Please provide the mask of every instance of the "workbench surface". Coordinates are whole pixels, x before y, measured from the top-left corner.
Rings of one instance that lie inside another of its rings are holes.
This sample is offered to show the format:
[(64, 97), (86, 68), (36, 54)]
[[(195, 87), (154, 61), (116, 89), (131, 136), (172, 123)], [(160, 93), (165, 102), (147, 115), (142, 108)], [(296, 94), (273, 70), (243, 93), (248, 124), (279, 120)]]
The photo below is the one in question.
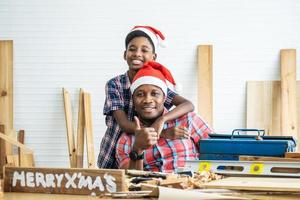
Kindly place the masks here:
[[(93, 200), (104, 199), (102, 200), (109, 199), (113, 199), (108, 197), (104, 198), (101, 198), (96, 196), (84, 195), (71, 195), (55, 194), (51, 194), (31, 193), (24, 193), (10, 192), (6, 192), (2, 194), (4, 195), (2, 196), (0, 196), (0, 200), (44, 200)], [(142, 200), (144, 199), (140, 198), (136, 200)], [(117, 200), (125, 200), (123, 199), (114, 199)], [(128, 200), (134, 200), (132, 199), (125, 199)]]
[[(112, 199), (110, 198), (102, 198), (85, 195), (72, 195), (50, 194), (28, 193), (22, 193), (10, 192), (12, 193), (5, 192), (2, 197), (0, 195), (0, 200), (32, 200), (36, 199), (41, 200), (87, 200), (108, 199)], [(300, 194), (272, 194), (255, 194), (240, 192), (242, 193), (237, 193), (235, 196), (245, 197), (247, 199), (268, 200), (296, 200), (300, 199)], [(142, 199), (140, 198), (138, 199), (125, 199), (128, 200), (146, 200), (146, 199), (150, 200), (150, 198), (146, 198)], [(151, 200), (156, 200), (156, 198), (151, 198)], [(114, 199), (117, 200), (126, 200), (124, 199)]]

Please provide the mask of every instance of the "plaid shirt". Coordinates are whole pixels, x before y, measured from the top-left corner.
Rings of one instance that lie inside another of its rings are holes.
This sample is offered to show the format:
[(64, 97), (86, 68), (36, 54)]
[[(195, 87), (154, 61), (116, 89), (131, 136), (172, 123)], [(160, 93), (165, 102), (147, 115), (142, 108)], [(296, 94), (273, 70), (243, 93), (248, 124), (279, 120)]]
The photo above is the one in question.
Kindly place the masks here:
[[(186, 160), (193, 160), (199, 158), (199, 141), (201, 138), (205, 138), (209, 137), (208, 134), (214, 131), (199, 117), (195, 113), (191, 112), (175, 120), (169, 121), (164, 125), (164, 129), (174, 127), (183, 126), (187, 128), (191, 134), (189, 139), (184, 138), (172, 140), (171, 139), (159, 138), (157, 144), (148, 149), (144, 150), (144, 169), (149, 171), (172, 172), (177, 171), (179, 167), (184, 167)], [(117, 150), (116, 154), (118, 163), (120, 167), (123, 166), (130, 161), (129, 154), (132, 148), (135, 136), (123, 133), (120, 138), (117, 145)]]
[[(122, 110), (126, 112), (128, 120), (133, 121), (133, 117), (136, 115), (134, 109), (132, 98), (132, 95), (130, 91), (130, 81), (127, 73), (126, 73), (113, 78), (107, 82), (105, 88), (106, 96), (105, 103), (103, 111), (106, 116), (106, 121), (107, 129), (103, 138), (100, 145), (100, 152), (98, 156), (98, 161), (97, 163), (99, 168), (118, 168), (117, 163), (115, 159), (115, 147), (118, 140), (121, 134), (121, 129), (116, 121), (113, 116), (113, 111), (118, 110)], [(171, 102), (176, 94), (170, 90), (168, 90), (168, 94), (164, 106), (169, 110), (173, 105)]]

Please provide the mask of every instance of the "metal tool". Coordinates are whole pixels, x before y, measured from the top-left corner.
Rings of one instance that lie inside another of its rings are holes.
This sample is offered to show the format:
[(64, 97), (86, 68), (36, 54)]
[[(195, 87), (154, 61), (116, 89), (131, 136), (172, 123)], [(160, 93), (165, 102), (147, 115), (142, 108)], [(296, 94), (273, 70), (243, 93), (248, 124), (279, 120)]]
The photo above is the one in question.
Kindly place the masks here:
[(196, 161), (186, 161), (185, 165), (184, 170), (190, 170), (198, 172), (209, 171), (220, 174), (242, 175), (265, 176), (273, 176), (296, 177), (300, 177), (300, 162), (284, 162), (262, 161), (237, 161), (215, 160), (200, 160)]

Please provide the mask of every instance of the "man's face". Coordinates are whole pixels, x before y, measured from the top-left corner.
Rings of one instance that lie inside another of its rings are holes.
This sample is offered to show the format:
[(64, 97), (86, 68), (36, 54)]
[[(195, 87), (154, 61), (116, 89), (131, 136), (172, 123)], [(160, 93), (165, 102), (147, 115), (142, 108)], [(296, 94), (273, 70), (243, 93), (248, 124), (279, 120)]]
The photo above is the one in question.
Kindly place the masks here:
[(140, 117), (145, 120), (154, 120), (157, 118), (161, 116), (164, 110), (164, 102), (165, 100), (163, 91), (158, 87), (153, 85), (147, 84), (143, 85), (142, 85), (135, 90), (133, 94), (133, 98), (135, 109), (139, 116)]

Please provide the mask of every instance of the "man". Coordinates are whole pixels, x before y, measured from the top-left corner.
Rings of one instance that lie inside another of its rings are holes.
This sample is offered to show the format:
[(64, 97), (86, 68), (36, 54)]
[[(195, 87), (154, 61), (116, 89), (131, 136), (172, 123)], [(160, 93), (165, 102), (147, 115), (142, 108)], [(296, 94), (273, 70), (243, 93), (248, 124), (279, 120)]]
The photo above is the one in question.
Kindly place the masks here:
[[(168, 129), (168, 136), (164, 135), (158, 135), (154, 128), (150, 127), (153, 122), (164, 115), (167, 111), (164, 107), (164, 103), (168, 87), (168, 80), (173, 79), (171, 74), (165, 67), (154, 61), (145, 63), (143, 67), (139, 70), (134, 78), (130, 87), (133, 97), (133, 101), (138, 117), (135, 117), (136, 128), (135, 135), (130, 135), (124, 132), (119, 139), (117, 145), (116, 155), (119, 167), (125, 169), (134, 169), (165, 172), (176, 172), (179, 167), (184, 167), (186, 160), (193, 160), (199, 158), (199, 147), (198, 143), (201, 138), (207, 138), (209, 133), (213, 132), (203, 120), (194, 113), (189, 113), (175, 120), (171, 120), (164, 124), (164, 129)], [(169, 139), (171, 134), (174, 139)]]

